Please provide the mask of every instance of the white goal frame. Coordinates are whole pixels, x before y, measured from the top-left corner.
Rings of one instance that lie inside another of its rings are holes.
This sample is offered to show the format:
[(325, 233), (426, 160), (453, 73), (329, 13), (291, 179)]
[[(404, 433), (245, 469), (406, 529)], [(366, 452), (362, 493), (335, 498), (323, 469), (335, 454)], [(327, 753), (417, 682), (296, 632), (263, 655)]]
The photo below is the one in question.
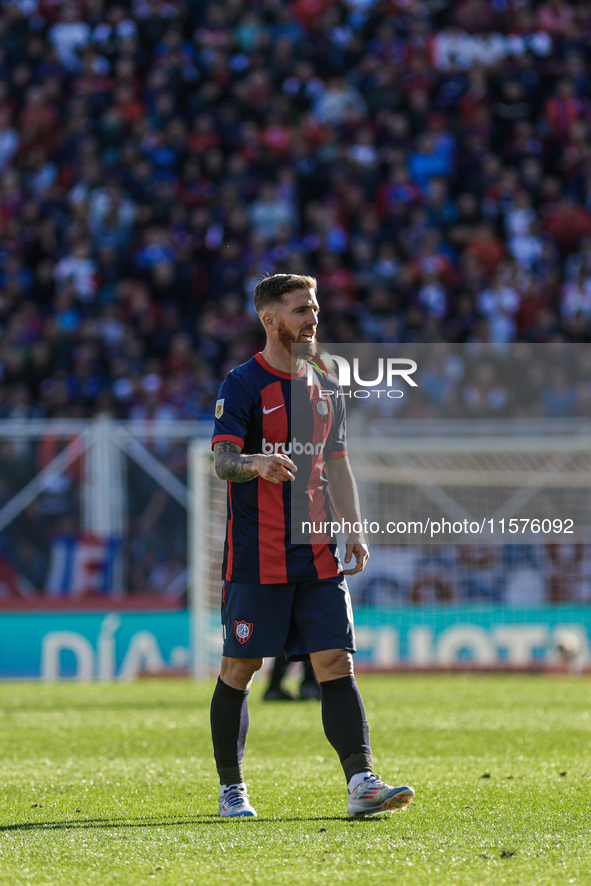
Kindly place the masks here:
[[(554, 458), (542, 468), (534, 464), (523, 476), (523, 482), (506, 505), (517, 510), (542, 488), (557, 485), (557, 479), (571, 455), (579, 453), (589, 456), (591, 449), (591, 436), (588, 423), (572, 431), (552, 432), (551, 427), (524, 429), (509, 428), (505, 433), (470, 433), (458, 428), (455, 433), (433, 434), (433, 426), (425, 433), (404, 433), (402, 428), (387, 434), (362, 438), (356, 436), (348, 441), (354, 462), (357, 455), (369, 455), (365, 468), (359, 469), (357, 477), (362, 493), (364, 482), (384, 484), (401, 482), (396, 464), (385, 468), (371, 464), (371, 456), (387, 453), (409, 473), (405, 462), (420, 453), (446, 454), (537, 454), (547, 452)], [(189, 487), (188, 542), (189, 600), (193, 676), (200, 679), (210, 677), (219, 666), (222, 638), (219, 610), (222, 582), (219, 566), (223, 541), (220, 533), (225, 526), (225, 484), (213, 478), (213, 456), (210, 439), (194, 440), (188, 450), (188, 483)], [(461, 469), (428, 472), (421, 478), (415, 470), (415, 482), (418, 488), (425, 484), (430, 496), (450, 518), (457, 519), (459, 506), (445, 486), (451, 483), (462, 483)], [(591, 491), (591, 471), (587, 474), (577, 471), (570, 478), (570, 484)], [(507, 485), (507, 471), (500, 468), (496, 480), (499, 486)], [(219, 488), (215, 515), (211, 510), (212, 490)], [(468, 470), (465, 478), (466, 486), (479, 484)], [(487, 472), (487, 482), (495, 481), (495, 468)], [(563, 478), (569, 486), (568, 473)]]
[(206, 593), (208, 578), (208, 558), (205, 546), (205, 526), (209, 509), (205, 469), (207, 459), (211, 459), (211, 442), (207, 440), (193, 440), (188, 449), (188, 483), (189, 491), (187, 560), (188, 564), (188, 601), (190, 620), (190, 645), (193, 676), (198, 679), (208, 677), (210, 673), (208, 650), (209, 639), (207, 630), (208, 612)]

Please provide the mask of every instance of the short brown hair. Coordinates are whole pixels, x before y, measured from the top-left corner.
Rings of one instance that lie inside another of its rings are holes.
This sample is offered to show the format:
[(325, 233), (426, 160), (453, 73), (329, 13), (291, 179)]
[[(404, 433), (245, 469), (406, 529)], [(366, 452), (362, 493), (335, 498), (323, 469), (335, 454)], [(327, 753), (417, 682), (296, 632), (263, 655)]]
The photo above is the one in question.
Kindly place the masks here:
[(285, 295), (300, 289), (313, 289), (316, 294), (317, 288), (317, 280), (312, 276), (279, 273), (261, 278), (254, 290), (254, 307), (259, 315), (266, 309), (282, 302)]

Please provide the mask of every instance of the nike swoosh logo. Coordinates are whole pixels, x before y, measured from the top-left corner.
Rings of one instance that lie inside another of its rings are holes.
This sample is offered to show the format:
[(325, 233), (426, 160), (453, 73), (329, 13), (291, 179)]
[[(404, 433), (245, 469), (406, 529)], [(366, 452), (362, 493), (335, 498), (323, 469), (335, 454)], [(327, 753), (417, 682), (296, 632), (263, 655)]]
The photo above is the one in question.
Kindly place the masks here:
[(280, 408), (282, 408), (284, 404), (280, 404), (280, 405), (271, 409), (266, 409), (268, 408), (263, 407), (263, 412), (264, 414), (268, 414), (273, 412)]

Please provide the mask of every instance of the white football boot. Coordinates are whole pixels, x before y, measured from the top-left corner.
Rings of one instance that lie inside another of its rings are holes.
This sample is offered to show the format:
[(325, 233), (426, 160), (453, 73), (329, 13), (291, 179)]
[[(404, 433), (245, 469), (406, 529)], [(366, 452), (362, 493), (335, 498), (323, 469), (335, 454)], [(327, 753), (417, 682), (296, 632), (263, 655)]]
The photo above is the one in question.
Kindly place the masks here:
[(246, 784), (232, 784), (220, 789), (219, 806), (219, 815), (226, 817), (253, 817), (257, 815), (256, 811), (252, 806), (249, 801)]
[(381, 812), (402, 810), (410, 803), (414, 796), (415, 792), (413, 788), (408, 786), (393, 787), (381, 781), (379, 777), (369, 773), (361, 783), (357, 785), (348, 793), (347, 812), (350, 817), (370, 816)]

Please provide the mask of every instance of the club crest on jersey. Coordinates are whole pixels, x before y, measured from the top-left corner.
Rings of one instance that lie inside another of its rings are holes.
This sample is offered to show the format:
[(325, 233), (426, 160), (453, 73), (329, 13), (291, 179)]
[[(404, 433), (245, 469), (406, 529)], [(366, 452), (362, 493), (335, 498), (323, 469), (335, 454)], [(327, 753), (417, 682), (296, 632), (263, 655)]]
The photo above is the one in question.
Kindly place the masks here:
[(235, 619), (234, 626), (234, 633), (239, 643), (244, 644), (249, 640), (253, 632), (253, 623), (248, 623), (243, 620), (239, 621)]
[(314, 406), (319, 417), (323, 422), (327, 422), (329, 415), (330, 411), (329, 406), (325, 399), (321, 399), (317, 400), (313, 400)]
[(216, 419), (220, 419), (222, 417), (224, 409), (224, 405), (225, 399), (221, 399), (216, 402), (215, 413), (215, 415)]

